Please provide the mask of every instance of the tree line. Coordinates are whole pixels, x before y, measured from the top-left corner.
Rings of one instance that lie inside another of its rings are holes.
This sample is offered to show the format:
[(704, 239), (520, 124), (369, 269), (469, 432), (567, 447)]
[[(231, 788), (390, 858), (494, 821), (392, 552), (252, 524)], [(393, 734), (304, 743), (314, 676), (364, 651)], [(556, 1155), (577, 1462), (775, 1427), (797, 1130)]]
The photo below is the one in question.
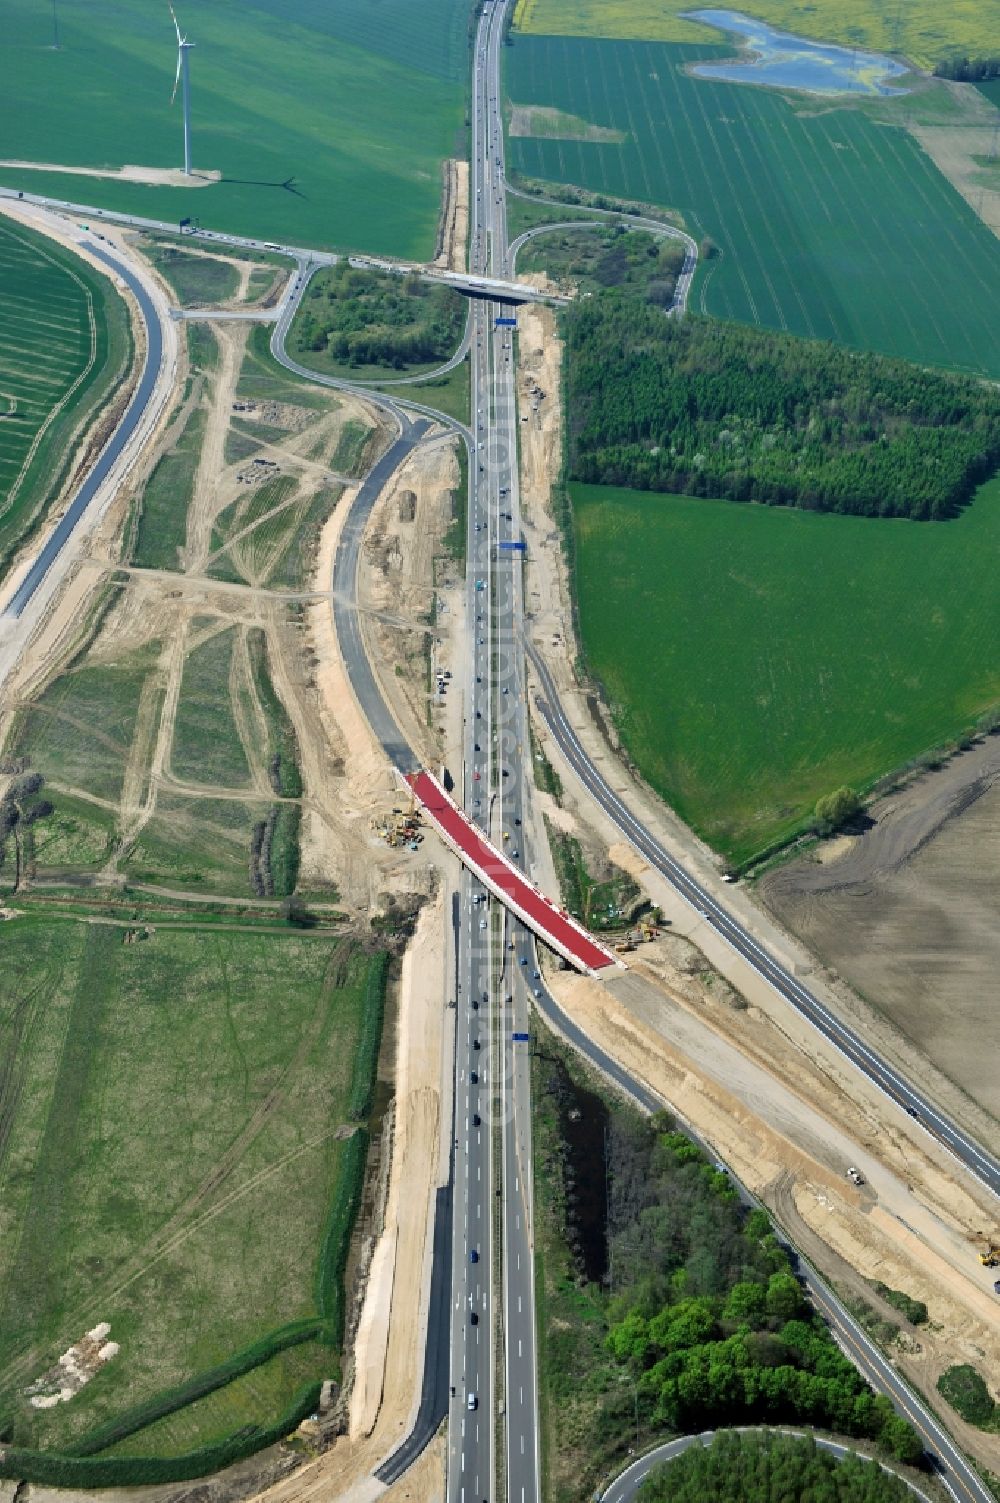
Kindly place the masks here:
[(933, 71), (935, 76), (953, 81), (968, 82), (979, 82), (1000, 78), (1000, 54), (975, 58), (960, 56), (945, 59), (937, 63)]
[[(661, 1117), (645, 1150), (629, 1152), (625, 1175), (613, 1156), (609, 1164), (612, 1265), (624, 1285), (609, 1303), (606, 1349), (632, 1378), (637, 1411), (651, 1428), (687, 1433), (720, 1425), (792, 1422), (875, 1439), (897, 1458), (915, 1463), (923, 1455), (920, 1439), (883, 1396), (876, 1396), (854, 1365), (841, 1353), (825, 1324), (811, 1309), (786, 1253), (774, 1237), (767, 1215), (757, 1209), (745, 1215), (727, 1175), (707, 1164), (700, 1149)], [(622, 1207), (633, 1209), (622, 1224)]]
[(778, 1499), (809, 1499), (813, 1503), (912, 1503), (913, 1494), (901, 1478), (882, 1469), (878, 1462), (851, 1455), (841, 1460), (817, 1446), (812, 1437), (720, 1431), (708, 1447), (693, 1444), (679, 1457), (653, 1471), (640, 1490), (640, 1503), (772, 1503)]
[(983, 381), (925, 370), (898, 359), (847, 351), (834, 345), (692, 316), (669, 320), (642, 299), (608, 291), (577, 302), (565, 315), (571, 478), (581, 481), (863, 515), (937, 519), (953, 517), (1000, 464), (1000, 394)]

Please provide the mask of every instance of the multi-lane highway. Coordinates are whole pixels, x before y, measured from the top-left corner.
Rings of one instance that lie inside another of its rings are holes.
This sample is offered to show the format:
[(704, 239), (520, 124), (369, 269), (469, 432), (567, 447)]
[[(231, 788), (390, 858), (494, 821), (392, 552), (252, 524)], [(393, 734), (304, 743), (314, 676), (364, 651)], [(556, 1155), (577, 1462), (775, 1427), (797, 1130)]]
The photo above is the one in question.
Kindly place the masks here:
[(539, 653), (529, 649), (541, 691), (537, 700), (538, 709), (570, 766), (586, 789), (634, 847), (675, 889), (772, 987), (830, 1041), (870, 1080), (942, 1142), (985, 1187), (1000, 1196), (1000, 1162), (939, 1110), (770, 954), (701, 881), (669, 854), (615, 792), (594, 765), (562, 709), (554, 681)]
[[(469, 1156), (489, 1155), (490, 1167), (482, 1178), (466, 1175), (467, 1220), (457, 1177), (453, 1271), (453, 1407), (450, 1430), (448, 1496), (455, 1503), (494, 1498), (497, 1488), (515, 1503), (537, 1503), (539, 1482), (532, 1208), (529, 1027), (529, 992), (538, 985), (530, 936), (466, 879), (464, 911), (470, 994), (459, 998), (458, 1100), (469, 1090)], [(521, 556), (511, 545), (520, 542), (512, 327), (512, 306), (501, 302), (478, 304), (473, 311), (471, 342), (472, 423), (467, 592), (469, 647), (462, 797), (467, 811), (516, 866), (525, 864), (522, 770), (529, 764), (521, 635)], [(474, 43), (470, 244), (471, 273), (501, 282), (510, 281), (503, 178), (503, 129), (498, 91), (504, 8), (484, 5)], [(463, 1287), (463, 1274), (483, 1267), (484, 1254), (490, 1260), (475, 1289)], [(466, 1061), (461, 1058), (467, 1022), (474, 1039)], [(482, 1299), (478, 1326), (467, 1323), (466, 1314)], [(471, 1247), (473, 1228), (485, 1227), (480, 1246)], [(484, 1316), (500, 1348), (483, 1331)], [(488, 1403), (483, 1425), (472, 1422)]]
[[(500, 546), (520, 539), (513, 360), (510, 331), (494, 322), (512, 311), (500, 305), (474, 312), (472, 333), (473, 451), (470, 494), (468, 607), (471, 654), (464, 775), (466, 806), (491, 837), (524, 862), (524, 807), (532, 795), (526, 701), (520, 556)], [(476, 998), (494, 1014), (493, 1042), (501, 1041), (499, 1089), (489, 1093), (501, 1127), (500, 1237), (496, 1255), (500, 1270), (504, 1411), (496, 1413), (500, 1495), (515, 1503), (529, 1503), (540, 1495), (531, 1196), (530, 1075), (526, 1041), (532, 1002), (588, 1056), (649, 1110), (661, 1105), (598, 1050), (558, 1010), (535, 972), (533, 943), (509, 918), (487, 920), (482, 902), (466, 907), (470, 951), (482, 950), (491, 982)], [(499, 91), (504, 4), (485, 5), (476, 35), (474, 60), (471, 243), (472, 271), (511, 278), (514, 250), (507, 241), (503, 135)], [(592, 767), (561, 711), (553, 684), (540, 660), (532, 659), (544, 691), (541, 709), (583, 783), (648, 859), (654, 861), (747, 957), (803, 1011), (802, 988), (731, 919), (714, 899), (658, 846)], [(800, 1263), (813, 1297), (875, 1388), (889, 1394), (937, 1455), (953, 1493), (967, 1503), (985, 1503), (988, 1495), (974, 1470), (808, 1264)], [(481, 1398), (483, 1378), (458, 1327), (453, 1324), (453, 1400), (448, 1491), (455, 1503), (489, 1496), (480, 1487), (488, 1462), (489, 1439), (460, 1425), (474, 1383)], [(836, 1038), (853, 1062), (914, 1110), (983, 1177), (993, 1174), (993, 1161), (924, 1102), (862, 1042)], [(458, 1213), (455, 1222), (453, 1314), (461, 1315), (463, 1258), (470, 1254)], [(479, 1225), (494, 1191), (490, 1180), (466, 1184), (472, 1224)], [(686, 301), (696, 260), (691, 244), (678, 289)], [(813, 1021), (825, 1031), (837, 1023), (815, 998)]]
[[(661, 1104), (561, 1015), (538, 974), (532, 937), (465, 873), (456, 910), (455, 1064), (451, 1182), (439, 1198), (427, 1368), (418, 1428), (378, 1475), (391, 1482), (432, 1433), (441, 1408), (443, 1367), (448, 1363), (448, 1503), (538, 1503), (540, 1484), (531, 1173), (530, 1012), (534, 1005), (584, 1053), (649, 1111)], [(469, 450), (466, 721), (456, 797), (485, 833), (518, 865), (528, 867), (524, 818), (532, 792), (526, 693), (520, 539), (513, 339), (510, 303), (483, 300), (473, 303), (468, 335), (473, 409), (468, 427), (404, 397), (367, 393), (395, 418), (398, 436), (359, 490), (338, 552), (332, 584), (337, 631), (351, 681), (365, 714), (398, 771), (411, 771), (417, 761), (384, 703), (358, 628), (355, 585), (358, 547), (373, 500), (435, 419), (459, 433)], [(595, 769), (562, 711), (544, 661), (531, 654), (541, 691), (537, 705), (575, 773), (624, 834), (749, 962), (863, 1071), (942, 1139), (989, 1188), (1000, 1191), (1000, 1164), (933, 1108), (767, 953), (703, 885), (663, 849)], [(504, 3), (484, 4), (474, 41), (470, 281), (489, 294), (512, 285), (516, 245), (508, 244), (500, 81)], [(802, 1265), (814, 1298), (865, 1373), (912, 1419), (945, 1468), (949, 1488), (964, 1503), (986, 1503), (989, 1495), (937, 1422), (909, 1391), (812, 1270)], [(284, 352), (285, 336), (313, 268), (335, 257), (295, 247), (280, 247), (299, 263), (275, 326), (272, 349), (286, 367), (316, 383), (353, 386), (298, 367)], [(259, 250), (263, 242), (204, 232), (211, 239)], [(681, 283), (685, 297), (694, 267), (693, 251)], [(168, 231), (172, 226), (132, 218), (138, 226)]]

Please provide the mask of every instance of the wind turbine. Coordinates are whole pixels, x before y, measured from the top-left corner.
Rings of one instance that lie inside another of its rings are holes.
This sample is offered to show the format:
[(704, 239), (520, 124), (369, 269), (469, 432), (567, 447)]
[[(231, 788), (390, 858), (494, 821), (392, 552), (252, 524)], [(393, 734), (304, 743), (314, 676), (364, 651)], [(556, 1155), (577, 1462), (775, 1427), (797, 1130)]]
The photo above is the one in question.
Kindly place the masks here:
[(182, 85), (183, 130), (184, 140), (184, 174), (192, 176), (191, 157), (189, 67), (188, 52), (195, 45), (182, 35), (173, 7), (168, 1), (168, 6), (176, 31), (178, 50), (177, 70), (171, 97), (171, 106), (174, 102), (179, 81)]

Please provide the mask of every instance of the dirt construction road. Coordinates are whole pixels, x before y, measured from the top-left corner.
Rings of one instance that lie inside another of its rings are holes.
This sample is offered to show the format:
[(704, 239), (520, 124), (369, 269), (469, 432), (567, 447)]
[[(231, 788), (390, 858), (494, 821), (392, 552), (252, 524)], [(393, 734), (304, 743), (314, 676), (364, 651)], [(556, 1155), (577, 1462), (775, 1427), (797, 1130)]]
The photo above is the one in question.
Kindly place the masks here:
[[(817, 1266), (836, 1256), (870, 1299), (870, 1278), (927, 1301), (935, 1329), (920, 1328), (919, 1348), (897, 1358), (926, 1392), (945, 1365), (969, 1361), (985, 1374), (1000, 1372), (1000, 1306), (992, 1293), (992, 1276), (977, 1263), (976, 1241), (995, 1224), (995, 1204), (922, 1129), (865, 1080), (720, 939), (632, 849), (585, 795), (536, 716), (534, 730), (562, 782), (560, 818), (632, 873), (666, 918), (672, 937), (629, 956), (630, 974), (608, 986), (554, 973), (551, 988), (570, 1014), (610, 1053), (684, 1115), (762, 1198), (777, 1209), (777, 1186), (815, 1242)], [(617, 753), (616, 738), (591, 687), (575, 679), (571, 592), (549, 494), (560, 464), (559, 342), (544, 309), (521, 310), (519, 391), (528, 561), (527, 589), (533, 639), (556, 680), (565, 712), (600, 771), (669, 850), (687, 864), (785, 964), (870, 1038), (873, 1044), (958, 1119), (989, 1141), (993, 1125), (981, 1107), (940, 1075), (924, 1052), (813, 958), (742, 889), (721, 886), (716, 858), (625, 768)], [(993, 1470), (999, 1470), (1000, 1441), (974, 1431), (962, 1441)], [(845, 1170), (853, 1163), (868, 1181), (861, 1193), (851, 1187)]]
[[(643, 946), (643, 956), (628, 973), (606, 984), (556, 971), (547, 979), (560, 1005), (599, 1044), (682, 1115), (780, 1218), (790, 1205), (811, 1238), (810, 1255), (825, 1270), (831, 1248), (837, 1259), (831, 1277), (848, 1269), (854, 1292), (871, 1301), (867, 1280), (876, 1280), (926, 1302), (931, 1316), (914, 1349), (892, 1353), (900, 1368), (925, 1389), (952, 1362), (970, 1362), (986, 1374), (1000, 1372), (1000, 1319), (988, 1277), (975, 1258), (975, 1237), (989, 1222), (989, 1210), (954, 1186), (947, 1162), (903, 1135), (885, 1135), (874, 1116), (843, 1093), (838, 1083), (776, 1033), (770, 1022), (726, 993), (690, 971), (676, 940)], [(993, 1471), (1000, 1460), (1000, 1439), (975, 1432), (963, 1442)], [(856, 1189), (845, 1176), (849, 1164), (860, 1169), (866, 1184)]]

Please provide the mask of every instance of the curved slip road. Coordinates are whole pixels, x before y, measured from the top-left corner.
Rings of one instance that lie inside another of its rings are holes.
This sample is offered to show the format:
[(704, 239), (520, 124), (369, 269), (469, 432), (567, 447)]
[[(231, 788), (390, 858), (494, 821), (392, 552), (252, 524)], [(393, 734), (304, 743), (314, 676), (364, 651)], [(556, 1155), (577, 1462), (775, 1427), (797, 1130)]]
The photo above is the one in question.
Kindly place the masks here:
[[(707, 1431), (697, 1434), (683, 1436), (654, 1448), (627, 1467), (599, 1496), (599, 1503), (629, 1503), (648, 1476), (654, 1469), (675, 1459), (696, 1444), (707, 1448), (714, 1438), (716, 1431)], [(814, 1440), (817, 1447), (841, 1459), (857, 1454), (864, 1461), (875, 1459), (859, 1451), (854, 1447), (814, 1435), (810, 1432), (786, 1429), (780, 1426), (742, 1427), (735, 1427), (739, 1434), (752, 1434), (760, 1431), (799, 1438), (808, 1436)], [(928, 1497), (900, 1472), (879, 1461), (882, 1470), (903, 1481), (922, 1503), (929, 1503)]]
[(418, 764), (413, 752), (399, 728), (378, 686), (363, 639), (357, 604), (356, 582), (361, 541), (375, 503), (391, 477), (420, 442), (430, 425), (426, 419), (413, 423), (404, 417), (401, 434), (370, 470), (361, 485), (345, 521), (334, 562), (332, 585), (335, 629), (349, 679), (368, 723), (395, 768), (404, 774), (415, 771)]
[(527, 651), (539, 679), (541, 693), (537, 700), (538, 709), (575, 774), (625, 837), (720, 936), (750, 964), (785, 999), (869, 1079), (949, 1149), (980, 1183), (1000, 1198), (1000, 1161), (941, 1113), (851, 1029), (770, 955), (715, 897), (664, 849), (617, 795), (591, 761), (563, 711), (552, 676), (537, 651), (528, 644)]
[[(629, 216), (621, 221), (625, 230), (642, 230), (666, 238), (679, 239), (685, 244), (685, 259), (677, 278), (672, 302), (667, 311), (668, 315), (686, 312), (687, 301), (698, 260), (697, 244), (684, 232), (654, 220)], [(576, 229), (595, 230), (604, 227), (606, 221), (582, 218), (573, 220), (540, 224), (521, 233), (508, 247), (509, 264), (513, 273), (518, 253), (525, 244), (537, 237), (548, 233)], [(548, 204), (551, 200), (537, 200)]]
[[(626, 229), (641, 229), (683, 242), (686, 250), (685, 260), (677, 279), (673, 302), (668, 312), (684, 312), (697, 266), (699, 253), (697, 243), (686, 231), (657, 219), (587, 205), (580, 207), (580, 216), (574, 220), (536, 226), (521, 234), (509, 247), (511, 276), (514, 272), (517, 252), (528, 239), (552, 229), (560, 229), (596, 227), (601, 221), (620, 220)], [(526, 193), (507, 182), (505, 186), (505, 193), (528, 202), (565, 210), (567, 205), (558, 200)], [(587, 215), (600, 216), (600, 219), (588, 220)]]
[(5, 609), (4, 615), (19, 617), (30, 602), (136, 430), (148, 407), (159, 373), (163, 350), (162, 330), (155, 306), (142, 283), (125, 263), (102, 249), (88, 244), (88, 250), (126, 283), (138, 304), (146, 335), (145, 363), (139, 382), (119, 423), (64, 513), (47, 539)]
[[(783, 1236), (778, 1235), (817, 1310), (827, 1322), (841, 1347), (877, 1392), (886, 1394), (919, 1434), (939, 1476), (958, 1503), (995, 1503), (993, 1495), (943, 1427), (853, 1318), (814, 1267)], [(661, 1099), (642, 1082), (635, 1079), (582, 1031), (543, 986), (533, 1005), (548, 1024), (619, 1089), (649, 1114), (665, 1109), (678, 1118), (688, 1136), (714, 1159), (715, 1151), (679, 1116), (672, 1104)], [(728, 1170), (743, 1203), (750, 1208), (760, 1208), (770, 1216), (770, 1211)], [(636, 1487), (620, 1494), (615, 1492), (616, 1482), (604, 1495), (600, 1503), (624, 1503)]]

